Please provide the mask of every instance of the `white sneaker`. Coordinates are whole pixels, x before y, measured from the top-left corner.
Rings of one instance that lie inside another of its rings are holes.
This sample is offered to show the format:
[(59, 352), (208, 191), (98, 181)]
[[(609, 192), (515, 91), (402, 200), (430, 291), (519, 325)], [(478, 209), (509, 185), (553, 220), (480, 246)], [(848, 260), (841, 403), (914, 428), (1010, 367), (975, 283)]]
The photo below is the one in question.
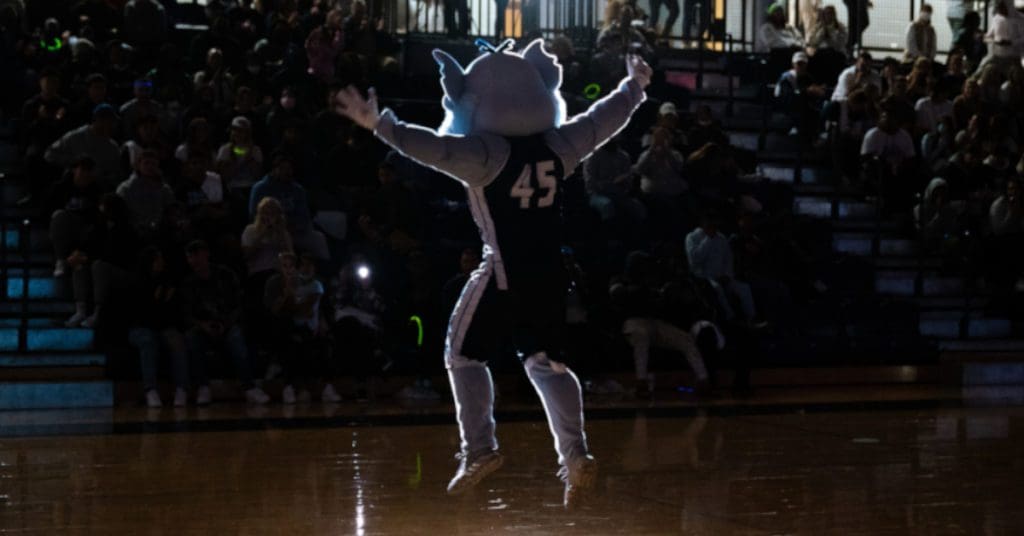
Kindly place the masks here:
[(162, 402), (158, 392), (154, 389), (151, 389), (146, 392), (146, 399), (147, 407), (154, 409), (162, 408)]
[(270, 397), (261, 389), (256, 386), (245, 391), (245, 397), (247, 402), (251, 404), (263, 405), (270, 401)]
[(268, 365), (265, 375), (265, 380), (271, 380), (275, 378), (281, 374), (283, 370), (280, 364), (273, 362)]
[(64, 326), (68, 328), (75, 328), (80, 327), (87, 318), (88, 317), (84, 310), (79, 310), (74, 313), (75, 314), (66, 321), (65, 320)]
[(181, 388), (177, 388), (175, 392), (174, 401), (173, 403), (174, 407), (183, 407), (187, 405), (187, 392)]
[(88, 329), (92, 329), (95, 328), (98, 322), (98, 315), (95, 311), (93, 314), (86, 318), (81, 322), (80, 327)]
[(323, 403), (336, 403), (342, 400), (341, 396), (337, 393), (333, 385), (328, 383), (324, 388), (321, 395), (321, 399)]
[(306, 404), (310, 403), (312, 399), (311, 394), (307, 389), (301, 389), (298, 393), (297, 399), (299, 403)]
[[(289, 385), (285, 386), (282, 392), (282, 403), (287, 405), (291, 405), (296, 403), (296, 395), (293, 386)], [(248, 391), (247, 394), (247, 399), (248, 397)], [(252, 400), (249, 401), (252, 402)]]
[(69, 267), (67, 261), (63, 259), (56, 259), (53, 275), (54, 278), (59, 278), (64, 276), (67, 272)]
[(212, 400), (212, 396), (211, 391), (208, 385), (204, 385), (198, 388), (196, 398), (196, 404), (200, 406), (205, 406), (210, 404)]

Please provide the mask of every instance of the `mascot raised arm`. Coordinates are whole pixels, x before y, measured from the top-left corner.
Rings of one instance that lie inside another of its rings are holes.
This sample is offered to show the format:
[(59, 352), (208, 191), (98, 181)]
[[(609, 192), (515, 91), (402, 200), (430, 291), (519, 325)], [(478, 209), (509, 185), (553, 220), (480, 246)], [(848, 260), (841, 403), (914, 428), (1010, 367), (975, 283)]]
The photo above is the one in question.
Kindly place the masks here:
[(559, 92), (563, 72), (555, 57), (544, 51), (542, 40), (535, 40), (519, 53), (511, 51), (511, 40), (497, 47), (484, 44), (482, 54), (465, 68), (447, 53), (434, 49), (433, 56), (440, 67), (445, 122), (436, 130), (400, 122), (390, 110), (379, 112), (373, 89), (366, 99), (352, 86), (338, 92), (336, 110), (366, 128), (397, 151), (462, 183), (483, 243), (482, 263), (467, 281), (449, 321), (444, 358), (454, 398), (461, 443), (459, 468), (447, 488), (452, 496), (467, 491), (503, 464), (495, 434), (493, 382), (486, 362), (513, 347), (543, 403), (558, 455), (559, 475), (565, 483), (564, 505), (571, 509), (596, 481), (597, 463), (590, 454), (584, 432), (581, 389), (577, 377), (560, 361), (567, 278), (561, 254), (561, 217), (562, 181), (591, 153), (626, 125), (634, 110), (643, 102), (652, 69), (638, 56), (626, 57), (628, 75), (611, 94), (593, 104), (586, 112), (566, 121), (565, 105)]

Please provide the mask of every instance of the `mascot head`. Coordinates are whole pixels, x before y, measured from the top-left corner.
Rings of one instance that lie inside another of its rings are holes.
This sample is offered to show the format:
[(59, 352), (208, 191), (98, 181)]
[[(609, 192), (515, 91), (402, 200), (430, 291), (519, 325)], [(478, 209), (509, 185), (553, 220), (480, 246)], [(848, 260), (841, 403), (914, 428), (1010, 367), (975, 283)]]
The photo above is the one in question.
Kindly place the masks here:
[(485, 52), (464, 69), (448, 53), (435, 49), (432, 56), (439, 63), (444, 94), (442, 103), (447, 115), (439, 131), (446, 134), (466, 135), (477, 133), (489, 133), (510, 137), (527, 136), (544, 132), (560, 125), (565, 120), (565, 105), (559, 92), (562, 76), (562, 70), (555, 57), (543, 51), (543, 40), (537, 39), (529, 44), (521, 53), (510, 52), (512, 41), (507, 40), (496, 48), (485, 43), (480, 48)]

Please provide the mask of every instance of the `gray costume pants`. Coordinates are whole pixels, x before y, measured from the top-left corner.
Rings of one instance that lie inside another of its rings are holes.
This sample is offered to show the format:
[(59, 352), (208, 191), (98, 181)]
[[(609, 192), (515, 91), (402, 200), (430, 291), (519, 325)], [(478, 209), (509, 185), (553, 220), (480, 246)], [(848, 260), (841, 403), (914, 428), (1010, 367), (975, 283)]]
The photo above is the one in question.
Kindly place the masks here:
[[(541, 399), (553, 437), (559, 465), (565, 465), (568, 461), (585, 456), (588, 452), (583, 425), (582, 398), (579, 380), (564, 364), (551, 360), (542, 352), (529, 357), (524, 363), (526, 373)], [(491, 375), (485, 363), (464, 358), (456, 367), (449, 363), (448, 373), (455, 402), (461, 441), (461, 451), (470, 457), (498, 448), (493, 413), (494, 393)]]

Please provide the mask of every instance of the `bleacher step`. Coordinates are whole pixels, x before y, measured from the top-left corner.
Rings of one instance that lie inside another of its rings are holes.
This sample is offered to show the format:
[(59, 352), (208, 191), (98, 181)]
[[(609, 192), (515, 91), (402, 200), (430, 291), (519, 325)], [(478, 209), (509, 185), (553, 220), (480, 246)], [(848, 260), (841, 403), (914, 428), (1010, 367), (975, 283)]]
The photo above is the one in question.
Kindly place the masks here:
[[(94, 330), (85, 328), (45, 327), (35, 327), (29, 326), (26, 335), (26, 350), (30, 352), (44, 352), (48, 351), (61, 352), (86, 351), (92, 349), (94, 340)], [(18, 351), (19, 333), (21, 328), (13, 327), (0, 327), (0, 352), (14, 353)]]
[(29, 381), (25, 382), (0, 382), (0, 410), (25, 409), (45, 409), (99, 407), (112, 407), (114, 401), (113, 384), (109, 381)]
[(106, 356), (98, 353), (41, 353), (39, 354), (0, 354), (0, 368), (19, 368), (60, 367), (102, 367), (106, 365)]

